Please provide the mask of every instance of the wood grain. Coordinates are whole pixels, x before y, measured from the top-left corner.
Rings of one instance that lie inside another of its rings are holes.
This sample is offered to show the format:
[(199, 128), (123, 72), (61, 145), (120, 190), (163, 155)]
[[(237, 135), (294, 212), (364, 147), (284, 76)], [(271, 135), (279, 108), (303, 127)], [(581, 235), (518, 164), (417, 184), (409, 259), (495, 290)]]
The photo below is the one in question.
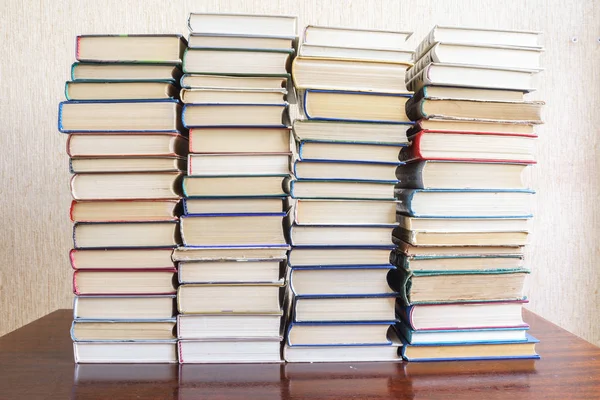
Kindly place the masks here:
[(70, 228), (67, 211), (70, 202), (65, 137), (56, 130), (57, 105), (64, 97), (64, 81), (69, 78), (69, 66), (74, 60), (74, 39), (77, 34), (110, 33), (187, 33), (186, 18), (190, 11), (257, 13), (298, 15), (300, 27), (309, 24), (415, 31), (410, 43), (415, 46), (434, 24), (540, 30), (545, 32), (544, 72), (540, 76), (539, 90), (531, 98), (546, 100), (545, 125), (539, 129), (538, 164), (530, 172), (532, 182), (538, 193), (534, 235), (526, 257), (532, 272), (529, 283), (530, 308), (587, 340), (600, 344), (600, 269), (597, 264), (600, 257), (600, 178), (598, 138), (600, 98), (600, 4), (591, 0), (573, 2), (466, 0), (423, 0), (418, 3), (394, 0), (206, 0), (202, 1), (120, 0), (91, 1), (61, 0), (43, 2), (32, 0), (5, 0), (0, 3), (0, 37), (3, 56), (0, 65), (1, 186), (0, 207), (4, 236), (0, 254), (0, 334), (10, 331), (53, 310), (70, 306), (72, 300), (67, 253), (71, 245)]
[(542, 340), (536, 347), (542, 360), (471, 361), (426, 363), (356, 363), (240, 364), (177, 365), (161, 364), (132, 365), (90, 364), (74, 365), (72, 359), (72, 344), (67, 332), (71, 317), (71, 310), (59, 310), (0, 339), (0, 399), (91, 399), (216, 399), (305, 400), (328, 399), (505, 399), (596, 399), (600, 390), (600, 349), (580, 339), (530, 312), (524, 313), (525, 321), (531, 324), (531, 332)]

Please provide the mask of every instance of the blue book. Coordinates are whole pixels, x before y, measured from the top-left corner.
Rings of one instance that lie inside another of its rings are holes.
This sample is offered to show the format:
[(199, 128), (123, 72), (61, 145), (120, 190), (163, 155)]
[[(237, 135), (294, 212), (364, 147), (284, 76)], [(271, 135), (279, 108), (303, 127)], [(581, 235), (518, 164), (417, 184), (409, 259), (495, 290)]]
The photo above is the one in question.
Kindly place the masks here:
[(322, 90), (309, 89), (299, 92), (299, 107), (302, 114), (309, 120), (365, 122), (413, 125), (404, 112), (406, 102), (410, 99), (411, 95), (405, 94), (397, 94), (366, 92)]
[(497, 190), (475, 189), (409, 189), (395, 188), (395, 195), (399, 202), (397, 208), (398, 213), (414, 217), (459, 218), (527, 218), (532, 217), (532, 202), (535, 191), (527, 190)]
[(274, 104), (236, 104), (206, 103), (204, 104), (187, 104), (184, 106), (181, 118), (184, 127), (189, 128), (224, 127), (251, 127), (274, 128), (289, 127), (290, 121), (288, 107), (288, 103)]
[(293, 172), (298, 180), (305, 180), (345, 181), (358, 182), (363, 181), (368, 182), (397, 183), (395, 172), (397, 165), (384, 163), (375, 163), (360, 161), (319, 160), (307, 161), (299, 160), (294, 163), (293, 168)]

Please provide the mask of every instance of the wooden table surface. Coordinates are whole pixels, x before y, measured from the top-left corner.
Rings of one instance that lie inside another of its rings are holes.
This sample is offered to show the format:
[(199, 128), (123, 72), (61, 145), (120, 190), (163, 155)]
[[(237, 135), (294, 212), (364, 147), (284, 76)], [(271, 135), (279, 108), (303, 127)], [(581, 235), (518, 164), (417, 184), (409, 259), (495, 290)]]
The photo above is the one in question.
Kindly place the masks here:
[(113, 400), (128, 399), (261, 399), (452, 399), (600, 399), (600, 349), (533, 314), (525, 311), (525, 319), (531, 324), (531, 333), (542, 341), (537, 348), (542, 360), (509, 361), (418, 363), (373, 363), (202, 365), (98, 365), (90, 364), (74, 365), (72, 355), (72, 344), (68, 333), (72, 315), (70, 310), (59, 310), (0, 338), (0, 399), (108, 399)]

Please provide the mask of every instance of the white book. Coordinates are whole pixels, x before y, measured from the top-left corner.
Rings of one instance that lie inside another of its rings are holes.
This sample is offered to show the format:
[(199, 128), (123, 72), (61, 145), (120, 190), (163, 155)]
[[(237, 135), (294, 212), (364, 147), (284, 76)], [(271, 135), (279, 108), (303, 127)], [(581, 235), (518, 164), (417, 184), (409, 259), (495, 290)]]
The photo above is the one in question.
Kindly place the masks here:
[(175, 341), (167, 342), (74, 342), (74, 355), (75, 363), (177, 363), (178, 359), (177, 354), (177, 345)]
[(406, 41), (412, 34), (412, 32), (394, 31), (359, 29), (332, 27), (310, 25), (305, 28), (302, 40), (302, 43), (313, 45), (321, 45), (351, 48), (374, 49), (399, 50), (404, 50)]
[(188, 20), (188, 28), (192, 33), (241, 35), (258, 36), (291, 37), (297, 36), (297, 18), (293, 16), (260, 15), (242, 14), (200, 13), (191, 13)]

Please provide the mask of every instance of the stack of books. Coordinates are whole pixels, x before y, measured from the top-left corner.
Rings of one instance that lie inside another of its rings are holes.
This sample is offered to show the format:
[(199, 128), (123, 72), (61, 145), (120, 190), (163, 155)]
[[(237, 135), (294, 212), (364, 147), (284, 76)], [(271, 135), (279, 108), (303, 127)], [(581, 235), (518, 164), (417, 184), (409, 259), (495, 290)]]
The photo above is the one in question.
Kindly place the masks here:
[(67, 149), (72, 174), (71, 187), (74, 200), (71, 207), (74, 247), (69, 256), (74, 270), (73, 279), (75, 298), (72, 332), (76, 362), (88, 363), (177, 362), (175, 327), (176, 270), (171, 258), (172, 249), (179, 243), (180, 187), (181, 171), (185, 169), (187, 139), (180, 135), (180, 106), (177, 99), (181, 60), (186, 41), (179, 35), (78, 36), (76, 52), (78, 62), (73, 64), (71, 81), (66, 84), (66, 101), (59, 105), (59, 131), (69, 134)]
[(297, 26), (296, 17), (213, 14), (191, 14), (189, 18), (189, 46), (184, 53), (181, 99), (185, 103), (182, 117), (184, 126), (189, 129), (190, 142), (187, 175), (182, 183), (185, 196), (183, 203), (184, 215), (181, 219), (181, 233), (184, 246), (175, 252), (180, 286), (178, 292), (178, 331), (180, 363), (267, 362), (280, 362), (282, 299), (285, 260), (288, 247), (283, 229), (286, 208), (282, 182), (290, 173), (290, 136), (287, 83), (290, 79), (289, 70), (295, 51)]
[(403, 110), (409, 97), (404, 78), (413, 53), (403, 49), (409, 33), (307, 26), (292, 71), (303, 119), (293, 122), (298, 158), (294, 165), (294, 178), (286, 181), (286, 191), (293, 198), (294, 208), (288, 219), (290, 242), (293, 246), (289, 256), (289, 287), (286, 298), (288, 322), (284, 359), (291, 362), (358, 361), (380, 361), (397, 359), (397, 341), (391, 328), (395, 318), (394, 306), (396, 293), (388, 286), (387, 276), (394, 267), (389, 261), (396, 208), (394, 193), (399, 150), (407, 144), (406, 129), (410, 121)]
[(523, 259), (523, 246), (528, 242), (533, 194), (523, 177), (527, 166), (534, 163), (535, 125), (541, 123), (542, 102), (526, 100), (527, 93), (535, 90), (534, 78), (540, 70), (541, 43), (539, 33), (531, 32), (435, 27), (416, 50), (416, 64), (407, 72), (407, 87), (416, 92), (406, 106), (407, 114), (416, 124), (408, 132), (411, 145), (401, 151), (400, 160), (407, 163), (397, 170), (398, 228), (393, 232), (397, 247), (391, 261), (397, 266), (392, 282), (400, 294), (397, 330), (406, 341), (401, 354), (408, 361), (472, 359), (537, 358), (534, 347), (536, 340), (527, 334), (528, 327), (522, 319), (522, 305), (525, 301), (524, 283), (529, 270)]

